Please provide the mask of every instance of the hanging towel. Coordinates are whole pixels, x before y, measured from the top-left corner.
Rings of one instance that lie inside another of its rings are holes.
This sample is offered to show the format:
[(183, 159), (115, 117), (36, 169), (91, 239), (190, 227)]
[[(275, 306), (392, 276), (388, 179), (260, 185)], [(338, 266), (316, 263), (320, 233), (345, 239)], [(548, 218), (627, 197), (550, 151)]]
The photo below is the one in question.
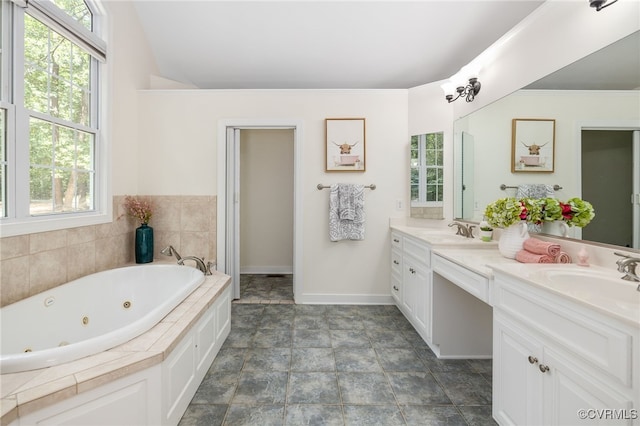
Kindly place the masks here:
[(553, 186), (544, 184), (523, 184), (517, 186), (516, 198), (536, 198), (555, 197), (555, 192)]
[(550, 242), (545, 241), (535, 238), (529, 238), (523, 242), (523, 248), (528, 251), (537, 254), (549, 255), (550, 256), (555, 257), (559, 254), (561, 249), (560, 245)]
[(332, 242), (343, 240), (364, 240), (365, 219), (364, 204), (364, 185), (342, 184), (334, 184), (330, 186), (329, 207), (329, 235)]

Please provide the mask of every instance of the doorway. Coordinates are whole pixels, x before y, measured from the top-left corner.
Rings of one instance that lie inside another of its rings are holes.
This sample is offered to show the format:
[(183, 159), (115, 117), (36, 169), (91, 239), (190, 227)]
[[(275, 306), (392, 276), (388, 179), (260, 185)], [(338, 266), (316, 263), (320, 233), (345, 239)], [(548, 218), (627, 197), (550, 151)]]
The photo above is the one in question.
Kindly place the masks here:
[(240, 165), (239, 170), (240, 200), (239, 205), (240, 231), (240, 295), (239, 302), (250, 303), (264, 302), (275, 303), (293, 303), (293, 256), (294, 144), (294, 129), (241, 129), (240, 134)]
[[(241, 267), (241, 224), (242, 200), (243, 196), (242, 183), (241, 149), (242, 132), (248, 130), (287, 130), (292, 133), (293, 141), (289, 148), (293, 150), (293, 169), (292, 234), (292, 256), (290, 280), (292, 281), (293, 301), (297, 301), (300, 294), (299, 288), (302, 275), (302, 211), (301, 180), (302, 174), (300, 168), (302, 153), (302, 123), (296, 120), (229, 119), (220, 121), (218, 127), (218, 157), (217, 162), (218, 170), (217, 223), (217, 253), (219, 270), (232, 277), (233, 295), (234, 299), (240, 299)], [(274, 275), (278, 278), (281, 273), (266, 270), (267, 274)], [(253, 207), (256, 214), (260, 213), (264, 206)], [(271, 200), (263, 200), (263, 204), (271, 203)]]
[(639, 189), (638, 176), (639, 170), (638, 137), (639, 131), (631, 129), (583, 129), (581, 133), (581, 158), (582, 198), (592, 203), (597, 214), (588, 227), (582, 228), (582, 239), (620, 246), (638, 248), (640, 230), (639, 207)]

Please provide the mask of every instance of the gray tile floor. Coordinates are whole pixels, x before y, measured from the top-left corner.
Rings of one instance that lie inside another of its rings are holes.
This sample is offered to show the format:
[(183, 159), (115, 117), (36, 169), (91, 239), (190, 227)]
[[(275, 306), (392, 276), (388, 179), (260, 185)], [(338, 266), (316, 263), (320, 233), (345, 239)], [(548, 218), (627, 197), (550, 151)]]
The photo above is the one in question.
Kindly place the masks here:
[(293, 275), (289, 274), (241, 274), (240, 283), (240, 298), (236, 303), (293, 303)]
[(232, 308), (232, 326), (230, 334), (181, 420), (180, 425), (399, 425), (474, 425), (495, 424), (491, 417), (491, 360), (438, 360), (395, 306), (311, 305), (279, 304), (234, 304)]

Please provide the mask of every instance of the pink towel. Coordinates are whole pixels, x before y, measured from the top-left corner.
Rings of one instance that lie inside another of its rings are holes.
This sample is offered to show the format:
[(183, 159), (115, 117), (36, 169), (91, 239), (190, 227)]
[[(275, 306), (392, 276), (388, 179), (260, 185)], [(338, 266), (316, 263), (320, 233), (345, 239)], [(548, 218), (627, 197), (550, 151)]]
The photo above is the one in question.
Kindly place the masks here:
[(516, 260), (522, 263), (555, 263), (554, 257), (544, 254), (538, 254), (530, 252), (526, 250), (521, 250), (516, 253)]
[(572, 259), (566, 252), (562, 252), (562, 250), (555, 258), (556, 263), (572, 263)]
[(552, 243), (534, 238), (527, 238), (523, 243), (523, 248), (528, 251), (532, 253), (544, 255), (548, 255), (553, 257), (557, 256), (560, 252), (561, 248), (559, 244)]

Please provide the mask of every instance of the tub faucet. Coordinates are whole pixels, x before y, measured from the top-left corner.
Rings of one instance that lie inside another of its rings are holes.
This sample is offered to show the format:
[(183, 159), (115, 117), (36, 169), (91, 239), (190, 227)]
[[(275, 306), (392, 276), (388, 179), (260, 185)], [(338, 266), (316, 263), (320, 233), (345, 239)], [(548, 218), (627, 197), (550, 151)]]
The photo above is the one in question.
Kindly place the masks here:
[[(617, 266), (617, 270), (625, 274), (621, 279), (631, 281), (640, 282), (640, 278), (636, 272), (636, 267), (639, 262), (640, 264), (640, 258), (637, 258), (617, 252), (613, 254), (623, 257), (616, 262)], [(640, 291), (640, 284), (638, 284), (637, 290)]]
[(173, 247), (174, 246), (169, 245), (162, 250), (161, 253), (162, 254), (166, 256), (175, 256), (177, 261), (179, 262), (183, 259), (182, 258), (179, 254)]
[(168, 256), (175, 256), (179, 265), (184, 265), (184, 260), (193, 260), (196, 264), (196, 268), (202, 272), (206, 275), (212, 275), (211, 267), (215, 265), (211, 262), (206, 262), (205, 264), (204, 258), (200, 258), (195, 256), (189, 256), (181, 257), (177, 251), (170, 245), (161, 251), (161, 254)]

